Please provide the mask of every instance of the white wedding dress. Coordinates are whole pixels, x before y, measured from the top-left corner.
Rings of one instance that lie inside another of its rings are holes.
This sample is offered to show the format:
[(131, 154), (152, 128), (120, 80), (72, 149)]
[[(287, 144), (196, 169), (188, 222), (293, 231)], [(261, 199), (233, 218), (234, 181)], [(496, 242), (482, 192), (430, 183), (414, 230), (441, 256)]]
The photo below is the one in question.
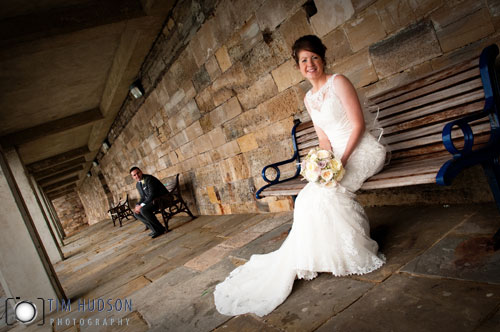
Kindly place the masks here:
[[(338, 186), (331, 188), (325, 188), (313, 183), (308, 183), (296, 198), (293, 225), (287, 238), (278, 250), (264, 255), (253, 255), (247, 263), (238, 267), (221, 283), (217, 285), (214, 294), (215, 305), (219, 312), (226, 315), (237, 315), (247, 313), (254, 313), (260, 316), (270, 313), (288, 297), (296, 278), (311, 279), (315, 278), (318, 272), (329, 272), (336, 276), (344, 276), (352, 274), (365, 274), (377, 269), (385, 263), (384, 255), (378, 254), (378, 244), (370, 238), (368, 220), (361, 205), (356, 201), (353, 193), (359, 189), (365, 180), (376, 173), (383, 167), (385, 159), (385, 147), (366, 131), (359, 144), (348, 160), (344, 177)], [(314, 95), (310, 90), (306, 95), (306, 102), (314, 123), (326, 133), (331, 143), (334, 155), (340, 160), (352, 129), (343, 107), (334, 90), (334, 74)]]

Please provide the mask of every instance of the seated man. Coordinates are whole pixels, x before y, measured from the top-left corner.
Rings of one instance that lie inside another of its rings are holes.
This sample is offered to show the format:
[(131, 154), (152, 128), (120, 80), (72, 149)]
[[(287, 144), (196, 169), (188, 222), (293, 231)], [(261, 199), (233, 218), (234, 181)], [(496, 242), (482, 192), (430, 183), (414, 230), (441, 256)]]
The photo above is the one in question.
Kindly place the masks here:
[(153, 204), (153, 199), (169, 192), (162, 183), (155, 177), (151, 175), (145, 174), (137, 167), (133, 167), (129, 170), (131, 175), (137, 182), (136, 186), (141, 198), (135, 207), (134, 212), (134, 216), (141, 221), (152, 231), (149, 235), (153, 238), (155, 238), (165, 233), (165, 229), (158, 220), (153, 212), (159, 208)]

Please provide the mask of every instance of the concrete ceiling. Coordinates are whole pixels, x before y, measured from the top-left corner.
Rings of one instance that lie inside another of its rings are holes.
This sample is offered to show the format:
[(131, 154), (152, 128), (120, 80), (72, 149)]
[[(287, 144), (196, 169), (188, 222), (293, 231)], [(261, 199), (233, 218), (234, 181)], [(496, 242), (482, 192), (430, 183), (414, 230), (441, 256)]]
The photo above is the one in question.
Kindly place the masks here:
[(53, 198), (76, 188), (86, 175), (120, 108), (127, 95), (130, 84), (137, 78), (140, 68), (174, 4), (175, 0), (15, 0), (0, 0), (2, 10), (0, 14), (0, 142), (4, 148), (15, 147), (29, 172), (33, 174), (44, 190)]

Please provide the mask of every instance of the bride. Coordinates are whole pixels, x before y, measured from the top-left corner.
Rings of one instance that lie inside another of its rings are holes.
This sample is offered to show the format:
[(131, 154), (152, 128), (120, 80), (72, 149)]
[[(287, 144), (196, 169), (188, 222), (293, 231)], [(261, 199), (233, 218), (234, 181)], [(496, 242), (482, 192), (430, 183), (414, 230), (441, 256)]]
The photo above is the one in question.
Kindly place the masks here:
[(382, 169), (385, 159), (385, 148), (370, 134), (365, 130), (365, 123), (361, 106), (354, 87), (348, 79), (341, 75), (329, 75), (324, 72), (326, 48), (317, 36), (307, 35), (298, 39), (293, 46), (292, 53), (301, 73), (312, 85), (312, 89), (307, 92), (304, 101), (319, 139), (319, 145), (321, 149), (331, 150), (341, 160), (346, 172), (344, 177), (337, 186), (328, 189), (310, 181), (298, 195), (295, 204), (293, 225), (287, 238), (278, 250), (264, 255), (253, 255), (247, 263), (233, 270), (223, 282), (217, 285), (214, 294), (215, 305), (219, 312), (226, 315), (237, 315), (247, 313), (254, 313), (261, 317), (271, 312), (287, 298), (291, 291), (295, 278), (310, 280), (316, 278), (318, 272), (329, 272), (336, 276), (345, 276), (353, 274), (365, 274), (375, 270), (385, 263), (384, 255), (378, 253), (378, 244), (369, 237), (369, 226), (367, 218), (362, 207), (355, 199), (354, 192), (358, 190), (365, 180)]

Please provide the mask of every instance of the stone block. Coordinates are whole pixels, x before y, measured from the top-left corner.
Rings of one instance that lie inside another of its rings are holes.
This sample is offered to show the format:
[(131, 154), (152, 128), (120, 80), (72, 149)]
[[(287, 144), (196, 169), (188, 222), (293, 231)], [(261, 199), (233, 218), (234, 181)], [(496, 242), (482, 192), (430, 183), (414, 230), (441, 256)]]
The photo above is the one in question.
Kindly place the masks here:
[(315, 0), (316, 7), (318, 11), (315, 15), (310, 18), (311, 25), (318, 36), (322, 37), (342, 24), (352, 17), (354, 13), (354, 9), (350, 0), (339, 0), (335, 1), (325, 0)]
[(225, 123), (222, 127), (225, 135), (227, 139), (232, 140), (249, 133), (254, 132), (265, 126), (271, 122), (267, 112), (263, 112), (261, 107), (264, 103), (257, 108), (252, 109), (245, 112), (241, 114), (237, 117)]
[(416, 16), (417, 20), (422, 17), (424, 17), (438, 8), (442, 6), (445, 2), (444, 0), (409, 0), (409, 4), (414, 12)]
[(215, 20), (214, 18), (207, 20), (201, 27), (198, 31), (196, 35), (199, 46), (199, 53), (194, 56), (197, 58), (197, 63), (205, 63), (205, 62), (209, 56), (214, 54), (215, 50), (217, 50), (220, 44), (218, 36), (218, 31)]
[(258, 116), (266, 116), (270, 123), (278, 121), (288, 117), (298, 112), (299, 108), (296, 92), (292, 89), (287, 89), (269, 100), (263, 103), (258, 106), (259, 113), (262, 113)]
[(194, 75), (192, 80), (193, 84), (194, 87), (197, 92), (199, 92), (204, 89), (211, 83), (211, 79), (205, 67), (205, 65), (202, 65), (199, 69)]
[(239, 148), (239, 146), (235, 140), (230, 142), (229, 142), (220, 146), (216, 150), (220, 157), (219, 159), (225, 159), (233, 156), (241, 152)]
[(444, 53), (461, 47), (477, 40), (479, 40), (495, 32), (495, 28), (491, 22), (489, 13), (487, 9), (483, 8), (475, 13), (465, 17), (443, 28), (436, 31), (437, 37)]
[(166, 115), (169, 117), (176, 113), (179, 109), (180, 104), (184, 99), (185, 95), (183, 90), (177, 90), (163, 107)]
[(346, 23), (345, 27), (345, 31), (350, 43), (352, 51), (356, 52), (370, 45), (383, 39), (386, 35), (384, 28), (375, 10), (367, 10), (358, 16), (357, 18)]
[(215, 81), (221, 74), (222, 73), (220, 68), (214, 55), (213, 55), (208, 58), (208, 59), (205, 64), (205, 67), (210, 77), (211, 81)]
[(193, 84), (191, 80), (187, 80), (180, 85), (180, 87), (184, 93), (183, 103), (186, 104), (193, 100), (195, 100), (194, 99), (196, 95), (196, 91)]
[(222, 129), (222, 127), (218, 126), (212, 130), (207, 134), (210, 141), (214, 149), (226, 143), (226, 139)]
[(293, 117), (291, 116), (284, 119), (273, 123), (263, 128), (255, 133), (256, 144), (259, 146), (263, 146), (267, 145), (284, 140), (291, 139), (291, 130), (293, 126)]
[(169, 141), (169, 143), (172, 149), (176, 149), (181, 146), (185, 144), (189, 141), (189, 139), (185, 131), (182, 131), (172, 137)]
[(344, 29), (340, 28), (334, 30), (322, 38), (323, 42), (326, 47), (326, 51), (325, 55), (327, 64), (332, 64), (352, 54), (351, 46), (345, 34)]
[(239, 16), (239, 9), (233, 5), (233, 1), (229, 0), (223, 0), (218, 3), (214, 16), (215, 24), (217, 28), (218, 40), (222, 43), (228, 39), (236, 28), (240, 21)]
[(216, 127), (233, 118), (242, 112), (242, 110), (237, 98), (233, 97), (228, 101), (211, 112), (209, 113), (210, 119), (211, 124)]
[[(356, 13), (358, 13), (377, 1), (378, 0), (351, 0), (353, 7)], [(432, 1), (434, 0), (429, 0)]]
[(302, 75), (296, 66), (295, 60), (291, 59), (279, 66), (279, 67), (272, 71), (272, 75), (277, 87), (279, 92), (280, 92), (298, 83), (304, 79)]
[(238, 94), (238, 98), (244, 110), (252, 109), (261, 103), (277, 94), (278, 90), (276, 85), (271, 75), (267, 74), (259, 79), (247, 89)]
[(415, 22), (416, 18), (414, 13), (407, 1), (407, 0), (402, 1), (400, 0), (379, 0), (376, 4), (377, 11), (384, 27), (386, 32), (390, 34)]
[(203, 167), (213, 163), (213, 161), (209, 152), (205, 152), (197, 156), (199, 167)]
[(210, 87), (207, 87), (198, 94), (195, 98), (196, 103), (201, 113), (205, 113), (209, 112), (215, 108), (215, 107)]
[(304, 1), (298, 0), (266, 0), (262, 5), (256, 12), (256, 16), (259, 23), (260, 28), (262, 31), (267, 30), (273, 31), (276, 27), (300, 7)]
[(256, 0), (252, 1), (244, 0), (232, 0), (233, 8), (237, 9), (238, 14), (236, 18), (236, 28), (240, 27), (250, 20), (255, 18), (254, 14), (265, 0)]
[(211, 203), (216, 204), (221, 203), (217, 189), (213, 186), (207, 186), (206, 189), (208, 197)]
[(213, 129), (214, 129), (214, 127), (211, 122), (210, 118), (210, 114), (205, 114), (207, 115), (202, 116), (199, 121), (200, 121), (200, 125), (205, 133), (207, 133)]
[(293, 45), (296, 40), (302, 36), (307, 35), (314, 34), (308, 21), (307, 15), (304, 9), (301, 8), (291, 17), (281, 24), (280, 28), (280, 32), (290, 53)]
[[(483, 8), (484, 8), (484, 3), (480, 1), (470, 0), (460, 1), (460, 4), (455, 3), (457, 2), (444, 1), (438, 9), (433, 12), (430, 16), (436, 30), (443, 29), (449, 25), (459, 21)], [(441, 3), (438, 0), (437, 3)]]
[(259, 146), (257, 142), (253, 133), (252, 133), (245, 135), (237, 139), (237, 142), (240, 148), (241, 153), (242, 152), (247, 152), (258, 148)]
[(369, 50), (374, 66), (380, 78), (385, 77), (424, 62), (437, 56), (441, 55), (441, 50), (432, 25), (428, 20), (411, 26), (388, 38), (371, 46)]
[(195, 139), (204, 134), (202, 127), (201, 129), (201, 126), (199, 120), (197, 122), (196, 120), (193, 124), (186, 128), (185, 132), (188, 139), (190, 141)]
[(184, 145), (179, 148), (181, 155), (182, 153), (183, 160), (186, 160), (191, 158), (196, 155), (197, 151), (196, 152), (197, 148), (194, 143), (195, 142), (188, 142), (188, 143)]
[(223, 179), (223, 181), (227, 183), (248, 178), (250, 175), (249, 169), (247, 163), (243, 154), (239, 154), (232, 157), (228, 158), (224, 160), (219, 163), (220, 169), (220, 173)]
[(243, 56), (245, 54), (261, 41), (263, 40), (263, 36), (261, 32), (257, 21), (254, 15), (242, 27), (227, 43), (228, 53), (233, 63), (239, 62)]
[(224, 72), (231, 67), (232, 63), (228, 53), (227, 47), (224, 45), (215, 52), (215, 56), (222, 72)]
[(212, 149), (211, 141), (210, 140), (207, 133), (204, 135), (203, 135), (194, 140), (194, 144), (193, 148), (195, 149), (197, 154), (199, 154), (203, 153)]

